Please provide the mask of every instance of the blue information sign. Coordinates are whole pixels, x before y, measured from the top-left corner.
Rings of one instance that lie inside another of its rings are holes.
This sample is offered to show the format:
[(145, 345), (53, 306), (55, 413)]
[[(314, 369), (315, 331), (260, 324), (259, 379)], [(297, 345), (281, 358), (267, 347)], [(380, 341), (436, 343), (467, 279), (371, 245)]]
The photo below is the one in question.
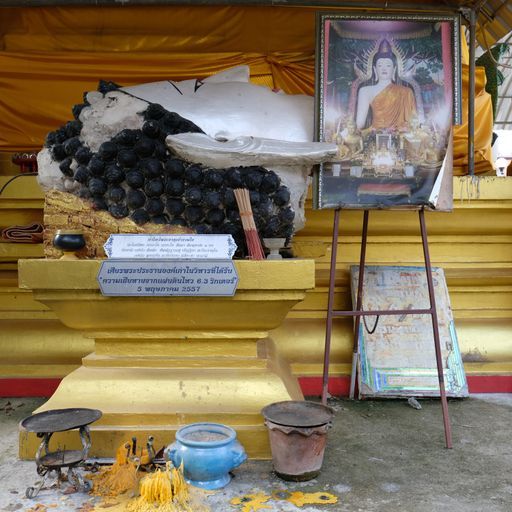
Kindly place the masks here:
[(112, 259), (103, 261), (97, 277), (101, 292), (104, 296), (233, 296), (238, 285), (238, 275), (232, 260), (148, 260)]

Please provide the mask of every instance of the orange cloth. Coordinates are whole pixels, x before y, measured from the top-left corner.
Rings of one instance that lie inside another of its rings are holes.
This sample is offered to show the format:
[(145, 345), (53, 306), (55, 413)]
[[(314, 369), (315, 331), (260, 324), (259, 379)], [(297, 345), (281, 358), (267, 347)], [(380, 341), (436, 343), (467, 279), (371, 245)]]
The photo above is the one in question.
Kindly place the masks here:
[[(475, 118), (474, 151), (475, 173), (483, 173), (493, 170), (491, 149), (493, 122), (492, 103), (491, 96), (485, 90), (486, 79), (485, 74), (485, 68), (477, 66), (475, 76)], [(462, 69), (462, 124), (454, 127), (453, 172), (455, 176), (468, 174), (468, 97), (469, 75), (469, 66), (463, 64)]]
[(371, 103), (372, 115), (372, 122), (371, 127), (377, 129), (393, 128), (398, 129), (403, 129), (408, 127), (410, 119), (416, 114), (416, 104), (413, 92), (410, 88), (392, 83), (379, 93), (375, 97)]
[(71, 109), (74, 104), (81, 103), (83, 91), (95, 90), (99, 79), (112, 81), (125, 86), (168, 79), (179, 80), (208, 76), (236, 65), (245, 64), (250, 66), (251, 80), (255, 83), (281, 89), (288, 93), (314, 93), (314, 60), (312, 54), (302, 55), (282, 53), (269, 56), (256, 53), (227, 52), (220, 54), (203, 54), (191, 56), (186, 53), (175, 54), (155, 53), (126, 53), (104, 52), (99, 54), (78, 52), (26, 53), (0, 52), (0, 151), (36, 151), (41, 147), (48, 132), (57, 128), (72, 118)]
[[(491, 97), (485, 90), (486, 79), (484, 67), (476, 67), (475, 76), (475, 118), (474, 151), (475, 173), (483, 173), (493, 169), (491, 148), (493, 124), (492, 103)], [(454, 127), (453, 175), (468, 175), (468, 98), (469, 76), (469, 51), (463, 27), (461, 27), (461, 51), (462, 73), (462, 124)]]
[(292, 93), (314, 94), (315, 42), (315, 10), (310, 8), (241, 6), (67, 6), (28, 8), (3, 8), (0, 22), (0, 151), (38, 151), (42, 145), (46, 134), (72, 119), (71, 109), (74, 104), (81, 103), (83, 91), (96, 90), (98, 80), (102, 79), (126, 85), (169, 79), (176, 80), (205, 77), (227, 68), (242, 64), (250, 65), (251, 82)]
[[(82, 6), (22, 7), (2, 8), (0, 21), (0, 151), (39, 151), (47, 133), (71, 119), (71, 106), (82, 101), (82, 92), (96, 89), (98, 79), (110, 80), (125, 85), (168, 79), (178, 80), (208, 76), (226, 68), (241, 64), (250, 65), (252, 82), (281, 89), (288, 93), (314, 94), (315, 80), (315, 8), (303, 7), (217, 5), (213, 6), (137, 6), (124, 4), (113, 6)], [(489, 168), (492, 127), (492, 107), (484, 92), (477, 95), (475, 145), (478, 166)], [(466, 127), (462, 126), (455, 131), (455, 163), (457, 172), (464, 172)], [(477, 91), (483, 91), (478, 74)], [(466, 95), (466, 85), (461, 90)]]

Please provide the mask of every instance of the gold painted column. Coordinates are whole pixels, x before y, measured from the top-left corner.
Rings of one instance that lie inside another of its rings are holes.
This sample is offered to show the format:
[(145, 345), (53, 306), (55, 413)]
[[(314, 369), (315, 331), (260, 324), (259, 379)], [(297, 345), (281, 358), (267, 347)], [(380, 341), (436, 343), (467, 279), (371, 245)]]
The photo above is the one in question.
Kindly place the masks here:
[[(38, 381), (57, 379), (61, 378), (76, 368), (84, 354), (92, 351), (93, 344), (81, 336), (79, 332), (70, 330), (57, 320), (54, 313), (41, 303), (34, 301), (32, 291), (18, 289), (18, 260), (44, 258), (43, 243), (16, 243), (0, 239), (0, 386), (8, 397), (10, 392), (10, 380), (32, 383), (25, 387), (27, 395), (34, 389), (38, 389)], [(19, 168), (11, 163), (11, 154), (0, 154), (0, 188), (5, 187), (0, 196), (0, 230), (10, 226), (43, 223), (44, 193), (37, 183), (36, 176), (26, 175), (17, 175)]]
[[(91, 428), (93, 442), (90, 456), (113, 457), (118, 445), (136, 434), (142, 442), (147, 435), (155, 435), (155, 446), (159, 448), (171, 442), (177, 429), (190, 422), (209, 421), (225, 423), (235, 428), (250, 457), (270, 458), (267, 436), (260, 412), (263, 406), (276, 401), (302, 398), (302, 393), (286, 362), (277, 356), (273, 341), (267, 337), (269, 331), (279, 326), (291, 308), (305, 297), (306, 290), (314, 288), (315, 265), (313, 260), (286, 259), (277, 261), (235, 261), (239, 277), (238, 289), (233, 297), (105, 297), (101, 295), (96, 278), (101, 260), (24, 260), (19, 263), (20, 288), (33, 289), (34, 298), (49, 307), (66, 326), (82, 332), (95, 340), (94, 352), (84, 358), (82, 366), (64, 378), (54, 395), (35, 412), (70, 407), (88, 407), (101, 409), (104, 417)], [(20, 457), (32, 457), (39, 443), (33, 434), (20, 433)], [(69, 449), (76, 443), (75, 436), (63, 433), (54, 440)]]

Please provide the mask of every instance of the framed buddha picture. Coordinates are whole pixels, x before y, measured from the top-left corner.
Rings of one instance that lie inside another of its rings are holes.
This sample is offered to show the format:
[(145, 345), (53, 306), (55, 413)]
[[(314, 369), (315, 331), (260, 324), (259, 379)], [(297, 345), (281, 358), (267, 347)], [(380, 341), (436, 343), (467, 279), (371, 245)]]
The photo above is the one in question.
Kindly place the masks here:
[(314, 203), (316, 208), (387, 209), (395, 208), (452, 210), (452, 125), (460, 123), (460, 21), (457, 15), (318, 13), (317, 20), (316, 100), (316, 132), (318, 141), (335, 143), (338, 149), (336, 159), (321, 165), (315, 174)]

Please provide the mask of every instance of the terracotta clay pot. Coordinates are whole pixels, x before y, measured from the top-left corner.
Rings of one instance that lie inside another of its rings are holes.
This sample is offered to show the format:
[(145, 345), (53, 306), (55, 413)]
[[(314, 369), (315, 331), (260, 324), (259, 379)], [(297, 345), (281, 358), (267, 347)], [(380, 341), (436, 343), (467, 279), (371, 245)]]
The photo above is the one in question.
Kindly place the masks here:
[(294, 481), (305, 481), (315, 478), (320, 472), (322, 466), (327, 436), (327, 432), (331, 426), (333, 411), (328, 407), (318, 403), (302, 401), (288, 401), (269, 405), (262, 410), (269, 433), (273, 464), (276, 475), (285, 480)]

